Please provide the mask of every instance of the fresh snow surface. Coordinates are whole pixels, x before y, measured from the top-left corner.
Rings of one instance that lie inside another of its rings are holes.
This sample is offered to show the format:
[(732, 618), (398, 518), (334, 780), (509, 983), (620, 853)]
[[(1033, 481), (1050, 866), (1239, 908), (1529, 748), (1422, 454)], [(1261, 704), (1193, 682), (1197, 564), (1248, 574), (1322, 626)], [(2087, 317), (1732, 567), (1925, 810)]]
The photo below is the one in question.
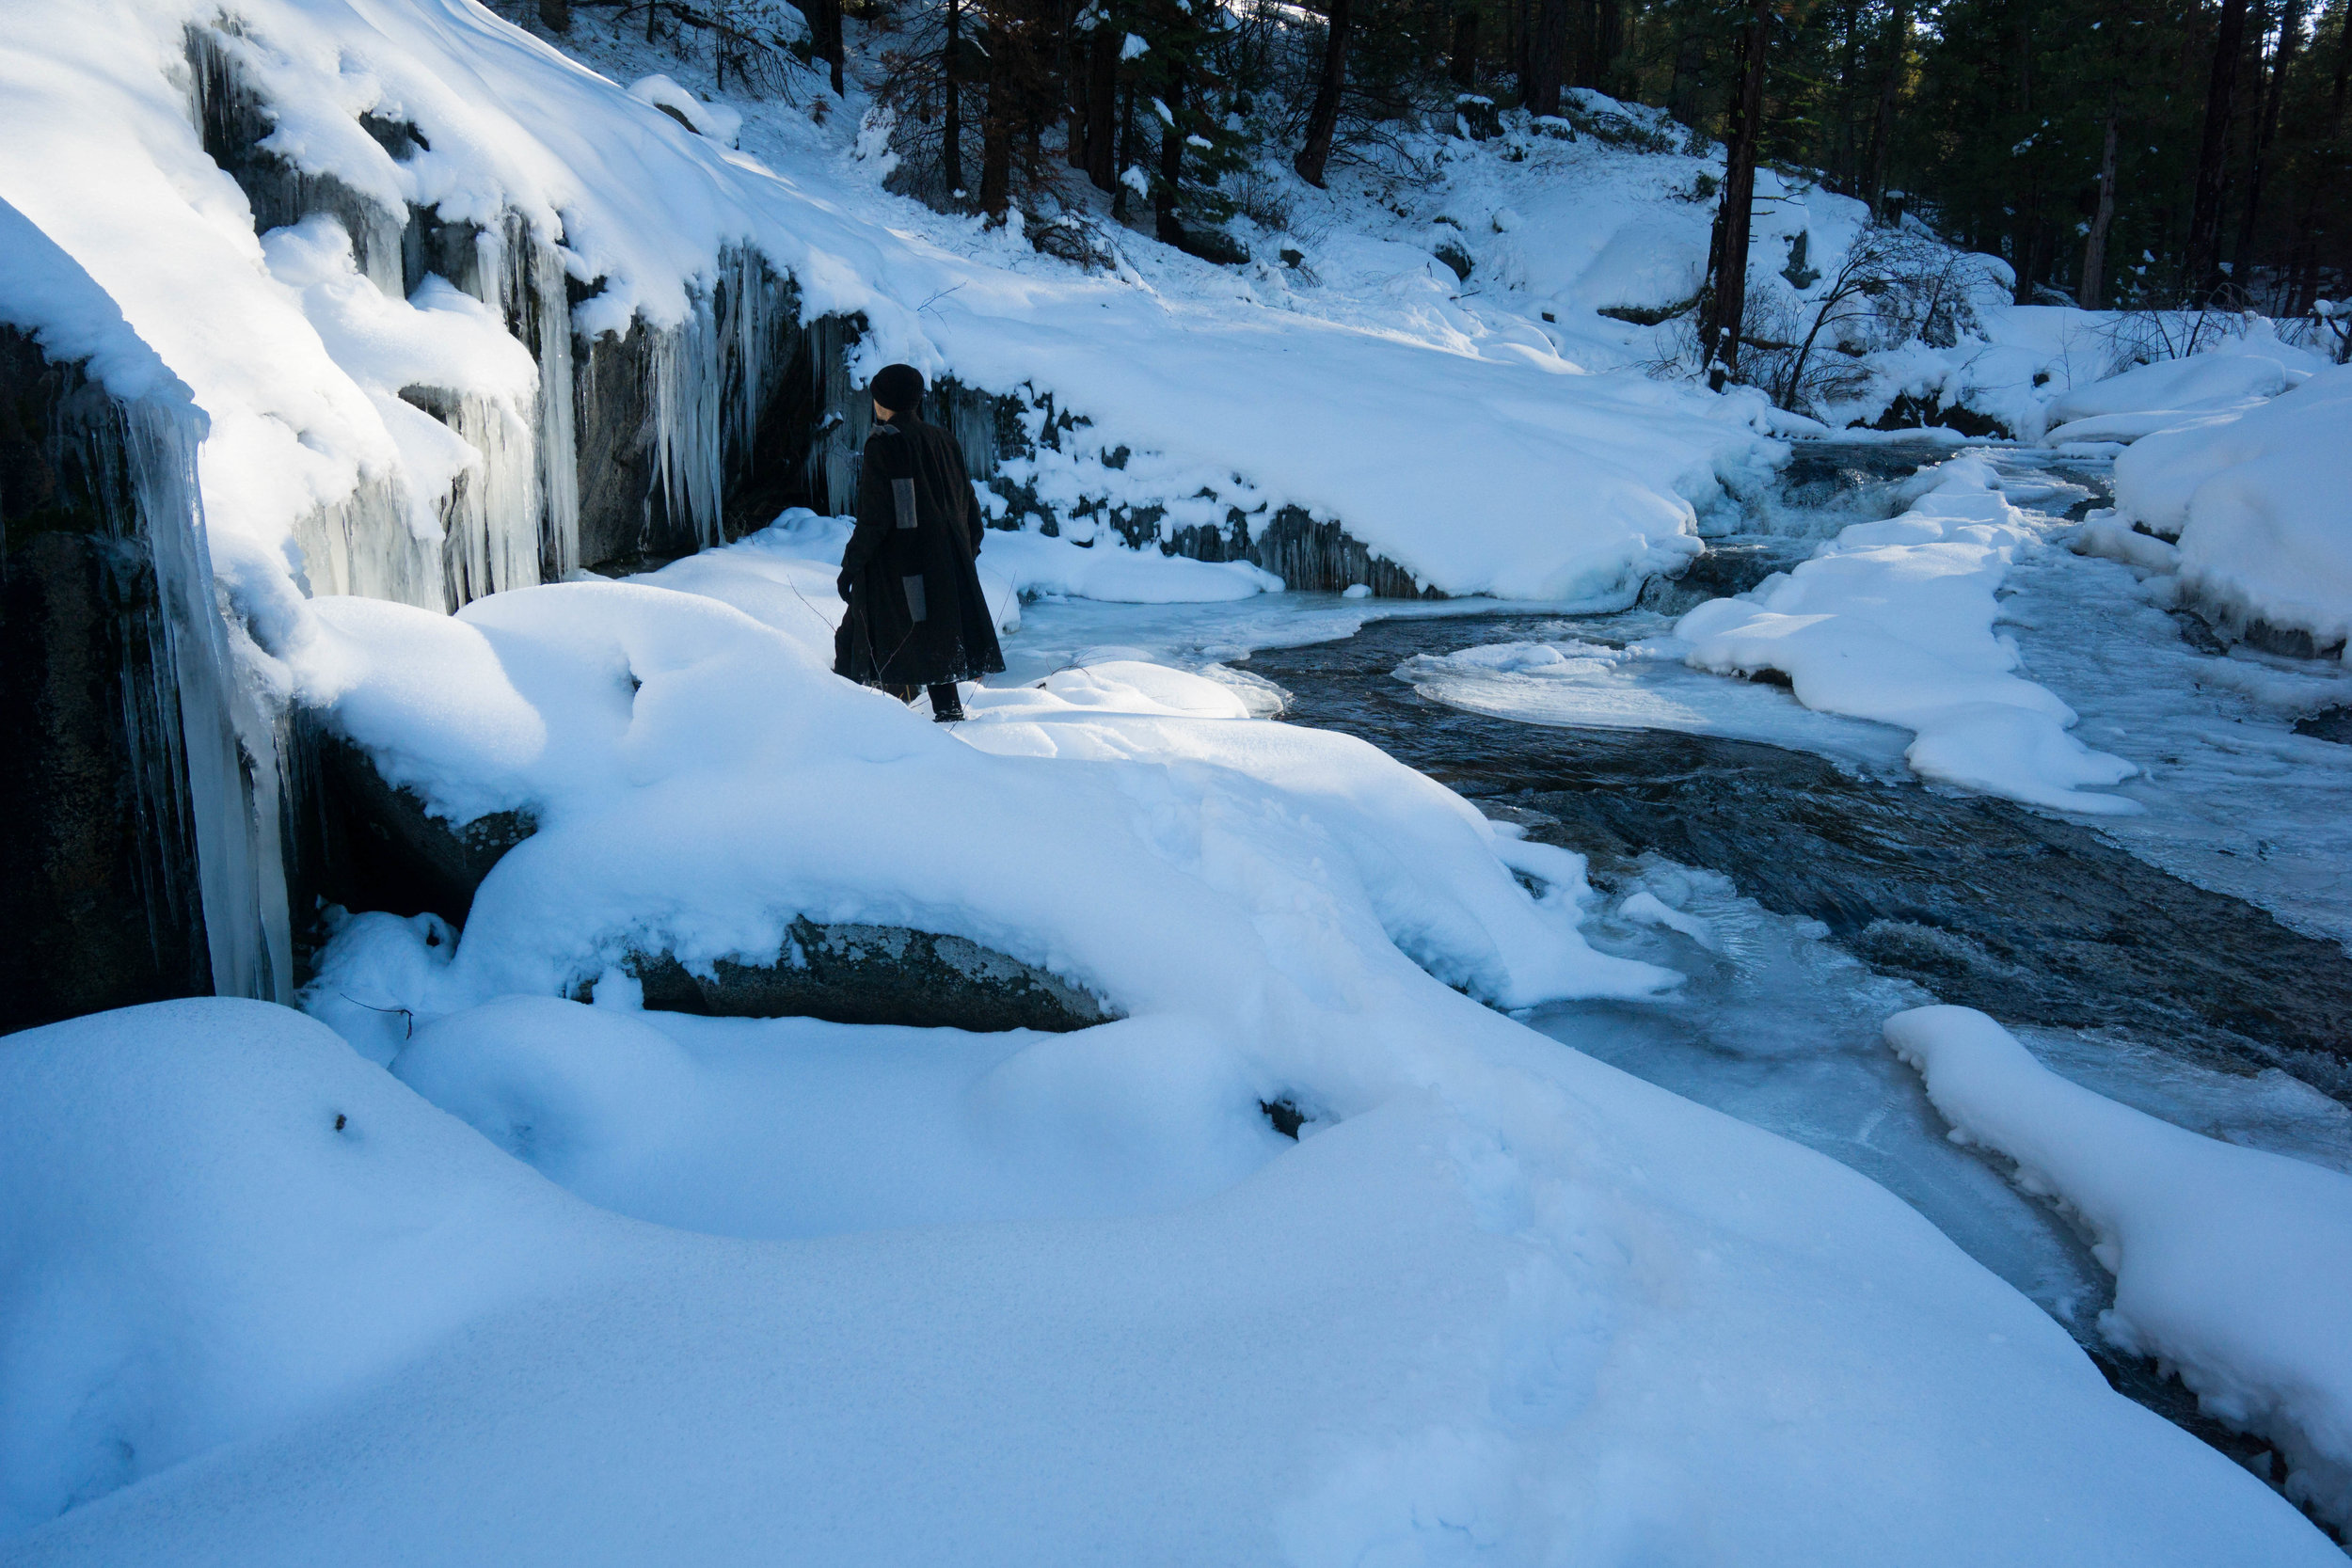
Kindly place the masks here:
[[(2334, 1549), (2254, 1477), (2110, 1391), (2059, 1327), (1898, 1199), (1832, 1162), (1638, 1082), (1485, 1007), (1653, 996), (1673, 970), (1588, 945), (1581, 861), (1492, 827), (1452, 794), (1353, 739), (1257, 721), (1232, 685), (1118, 659), (975, 695), (954, 729), (826, 674), (825, 563), (765, 540), (627, 583), (574, 582), (492, 595), (456, 615), (330, 598), (296, 667), (331, 719), (450, 816), (529, 804), (543, 826), (485, 881), (467, 929), (357, 914), (326, 953), (310, 1021), (254, 1003), (175, 1003), (55, 1025), (0, 1045), (0, 1095), (25, 1132), (0, 1144), (9, 1240), (0, 1289), (8, 1562), (292, 1560), (577, 1562), (744, 1559), (785, 1540), (826, 1560), (1549, 1560), (2329, 1562)], [(788, 912), (954, 930), (1090, 984), (1129, 1017), (1051, 1037), (654, 1018), (608, 973), (595, 1008), (555, 995), (631, 941), (664, 941), (691, 959), (773, 952)], [(1703, 920), (1659, 895), (1625, 929)], [(1293, 1145), (1260, 1110), (1279, 1098), (1309, 1118)]]
[(2138, 809), (2127, 798), (2089, 792), (2130, 777), (2131, 764), (2088, 748), (2066, 732), (2077, 716), (2049, 689), (2019, 675), (2016, 643), (1994, 629), (2002, 580), (2018, 557), (2042, 546), (2033, 523), (2002, 497), (1998, 473), (1985, 458), (1967, 454), (1931, 471), (1932, 486), (1898, 518), (1851, 525), (1790, 574), (1777, 574), (1740, 597), (1709, 601), (1688, 612), (1676, 626), (1693, 667), (1724, 673), (1784, 673), (1806, 707), (1909, 728), (1916, 734), (1905, 757), (1921, 777), (2077, 812), (2115, 815)]
[[(1574, 933), (1582, 872), (1575, 857), (1499, 838), (1474, 810), (1362, 742), (1321, 732), (1232, 721), (1248, 709), (1230, 686), (1154, 666), (1113, 664), (1057, 673), (1043, 688), (978, 690), (960, 736), (829, 673), (836, 599), (826, 562), (792, 562), (757, 543), (693, 557), (636, 583), (573, 582), (490, 596), (451, 617), (358, 597), (317, 601), (318, 635), (298, 657), (302, 696), (451, 821), (528, 807), (541, 827), (485, 881), (458, 955), (395, 998), (366, 993), (373, 965), (405, 975), (427, 952), (408, 925), (366, 917), (327, 956), (323, 1006), (399, 1005), (438, 1012), (511, 990), (550, 993), (596, 975), (632, 941), (668, 944), (689, 962), (778, 951), (789, 916), (898, 924), (960, 934), (1071, 975), (1128, 1009), (1163, 991), (1170, 944), (1197, 941), (1197, 959), (1251, 989), (1209, 927), (1185, 940), (1181, 909), (1204, 895), (1191, 876), (1164, 871), (1152, 844), (1318, 867), (1340, 901), (1328, 920), (1371, 922), (1438, 973), (1509, 1006), (1568, 993), (1645, 991), (1666, 977), (1589, 953)], [(1111, 906), (1152, 912), (1152, 943), (1122, 938)], [(1539, 904), (1514, 881), (1517, 869), (1551, 888)], [(1098, 863), (1133, 870), (1139, 883), (1089, 874)], [(1091, 883), (1107, 903), (1091, 917), (1077, 889)], [(928, 823), (921, 832), (880, 832), (892, 821)]]
[(2048, 1071), (1994, 1021), (1972, 1009), (1938, 1006), (1899, 1013), (1886, 1022), (1887, 1041), (1923, 1074), (1929, 1095), (1959, 1137), (1994, 1148), (2016, 1162), (2019, 1185), (2060, 1201), (2093, 1235), (2092, 1252), (2116, 1276), (2116, 1304), (2102, 1317), (2103, 1331), (2122, 1349), (2170, 1364), (2211, 1415), (2272, 1438), (2288, 1459), (2287, 1493), (2339, 1525), (2352, 1523), (2352, 1176), (2200, 1136), (2099, 1096)]
[(2251, 409), (2307, 378), (2311, 372), (2300, 363), (2310, 356), (2290, 349), (2266, 332), (2260, 339), (2232, 338), (2212, 352), (2138, 366), (2110, 378), (2069, 389), (2050, 402), (2044, 415), (2049, 426), (2042, 439), (2053, 445), (2073, 441), (2131, 441), (2158, 431)]
[[(385, 1073), (310, 1021), (258, 1003), (169, 1003), (29, 1032), (0, 1046), (0, 1085), (31, 1133), (0, 1146), (11, 1217), (6, 1421), (11, 1562), (346, 1562), (735, 1560), (792, 1547), (829, 1561), (1631, 1560), (2328, 1563), (2335, 1549), (2250, 1475), (2112, 1393), (2058, 1328), (1886, 1194), (1832, 1164), (1566, 1053), (1414, 974), (1327, 1008), (1312, 1031), (1231, 1037), (1199, 1011), (1049, 1037), (680, 1021), (518, 997), (422, 1025)], [(1254, 1099), (1284, 1090), (1315, 1110), (1295, 1146), (1268, 1130)]]
[(2257, 621), (2283, 632), (2304, 631), (2322, 651), (2344, 648), (2352, 635), (2352, 365), (2328, 369), (2273, 400), (2148, 436), (2116, 459), (2116, 499), (2122, 515), (2178, 543), (2180, 583), (2185, 595), (2213, 619), (2233, 629)]

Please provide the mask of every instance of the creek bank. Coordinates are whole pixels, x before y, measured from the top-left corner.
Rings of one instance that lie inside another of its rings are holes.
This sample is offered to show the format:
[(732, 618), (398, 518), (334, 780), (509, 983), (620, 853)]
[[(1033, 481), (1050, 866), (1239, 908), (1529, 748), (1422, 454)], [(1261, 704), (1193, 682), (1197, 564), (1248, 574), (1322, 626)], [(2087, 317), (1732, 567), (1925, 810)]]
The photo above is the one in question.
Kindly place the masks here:
[(1875, 969), (2010, 1022), (2077, 1029), (2115, 1029), (2246, 1071), (2277, 1066), (2343, 1096), (2352, 1085), (2352, 1050), (2341, 1024), (2352, 1012), (2352, 960), (2338, 944), (2293, 932), (2265, 911), (2159, 871), (2085, 828), (2001, 800), (1856, 777), (1825, 759), (1755, 742), (1668, 731), (1540, 727), (1463, 712), (1424, 699), (1389, 673), (1408, 657), (1485, 642), (1541, 640), (1556, 618), (1507, 614), (1467, 620), (1378, 622), (1344, 642), (1259, 653), (1242, 665), (1289, 692), (1288, 719), (1358, 735), (1465, 795), (1537, 811), (1557, 821), (1537, 835), (1592, 855), (1597, 877), (1645, 851), (1724, 875), (1769, 911), (1822, 921), (1837, 942)]

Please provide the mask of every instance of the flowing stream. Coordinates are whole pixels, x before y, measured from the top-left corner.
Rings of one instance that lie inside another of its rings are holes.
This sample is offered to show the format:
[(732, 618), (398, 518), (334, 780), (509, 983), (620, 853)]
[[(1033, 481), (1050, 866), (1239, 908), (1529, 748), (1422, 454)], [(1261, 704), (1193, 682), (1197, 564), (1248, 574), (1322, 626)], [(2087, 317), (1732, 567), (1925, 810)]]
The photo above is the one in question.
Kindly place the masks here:
[[(1040, 603), (1009, 646), (1014, 682), (1063, 664), (1139, 656), (1224, 673), (1295, 721), (1358, 734), (1539, 838), (1586, 853), (1599, 897), (1586, 928), (1597, 946), (1679, 970), (1687, 982), (1663, 1001), (1555, 1004), (1522, 1016), (1563, 1044), (1842, 1162), (1892, 1190), (2072, 1331), (2118, 1388), (2265, 1474), (2277, 1472), (2264, 1445), (2201, 1417), (2181, 1386), (2104, 1344), (2096, 1325), (2112, 1286), (2070, 1222), (1981, 1153), (1953, 1145), (1914, 1075), (1881, 1041), (1886, 1015), (1931, 1000), (1966, 1004), (1996, 1016), (2056, 1070), (2138, 1108), (2208, 1134), (2352, 1171), (2352, 1086), (2343, 1021), (2352, 1017), (2351, 928), (2332, 901), (2352, 863), (2331, 828), (2352, 797), (2352, 748), (2297, 734), (2291, 714), (2214, 707), (2215, 648), (2148, 603), (2123, 567), (2051, 551), (2012, 572), (2010, 587), (2059, 629), (2056, 641), (2023, 632), (2026, 669), (2083, 710), (2093, 745), (2149, 736), (2148, 816), (2098, 827), (1990, 798), (1922, 786), (1901, 764), (1908, 732), (1804, 710), (1783, 689), (1710, 675), (1626, 649), (1666, 634), (1682, 609), (1793, 565), (1845, 524), (1902, 510), (1901, 478), (1949, 450), (1818, 443), (1679, 583), (1657, 585), (1634, 610), (1600, 615), (1446, 604), (1406, 608), (1293, 594), (1234, 606), (1130, 607)], [(2057, 527), (2105, 500), (2104, 467), (2021, 450), (1995, 451), (2011, 499)], [(2218, 727), (2227, 766), (2200, 764), (2182, 736)], [(2335, 678), (2254, 661), (2237, 682)], [(1562, 652), (1576, 667), (1520, 673), (1529, 647)], [(2254, 776), (2276, 819), (2233, 797)], [(2129, 689), (2090, 690), (2103, 659)], [(2229, 835), (2287, 850), (2241, 857)]]

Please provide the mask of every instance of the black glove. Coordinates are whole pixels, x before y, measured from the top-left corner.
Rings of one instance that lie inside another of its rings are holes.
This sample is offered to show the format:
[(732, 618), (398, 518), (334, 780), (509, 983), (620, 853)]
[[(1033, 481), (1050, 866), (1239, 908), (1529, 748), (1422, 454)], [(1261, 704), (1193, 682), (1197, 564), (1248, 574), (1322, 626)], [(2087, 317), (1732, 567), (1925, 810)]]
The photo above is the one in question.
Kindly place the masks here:
[(838, 595), (846, 604), (850, 596), (852, 582), (851, 575), (845, 570), (836, 577), (836, 591)]

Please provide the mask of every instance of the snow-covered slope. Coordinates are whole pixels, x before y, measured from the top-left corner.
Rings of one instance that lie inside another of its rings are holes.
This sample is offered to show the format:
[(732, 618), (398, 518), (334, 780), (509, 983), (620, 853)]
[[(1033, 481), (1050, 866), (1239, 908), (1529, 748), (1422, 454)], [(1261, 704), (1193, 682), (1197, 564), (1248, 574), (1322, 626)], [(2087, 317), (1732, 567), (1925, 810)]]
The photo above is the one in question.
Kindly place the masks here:
[[(378, 490), (405, 498), (410, 532), (431, 534), (431, 511), (466, 467), (560, 530), (567, 429), (552, 409), (562, 341), (537, 339), (537, 415), (510, 345), (437, 284), (405, 301), (387, 262), (410, 211), (481, 226), (541, 293), (588, 285), (572, 323), (585, 341), (640, 321), (660, 328), (691, 325), (719, 284), (729, 246), (749, 246), (792, 278), (803, 315), (862, 313), (861, 367), (900, 357), (997, 392), (1029, 387), (1087, 418), (1103, 449), (1130, 448), (1332, 519), (1439, 589), (1552, 597), (1614, 596), (1688, 555), (1692, 509), (1753, 447), (1754, 400), (1714, 400), (1631, 376), (1587, 376), (1538, 331), (1458, 310), (1441, 292), (1376, 288), (1377, 308), (1293, 309), (1284, 291), (1138, 242), (1150, 270), (1094, 276), (880, 191), (879, 170), (806, 124), (747, 121), (740, 152), (703, 136), (466, 0), (252, 0), (221, 28), (215, 7), (176, 0), (101, 0), (87, 7), (28, 8), (4, 44), (0, 193), (87, 268), (215, 420), (203, 474), (224, 574), (269, 634), (297, 610), (271, 581), (300, 566), (313, 582), (415, 597), (421, 565), (347, 573), (285, 558), (296, 524)], [(190, 28), (201, 68), (230, 73), (274, 124), (260, 147), (333, 195), (300, 239), (261, 244), (250, 205), (191, 124)], [(459, 425), (476, 457), (398, 395), (420, 374), (446, 393), (500, 406), (504, 423)], [(539, 443), (510, 481), (499, 442)], [(516, 304), (491, 278), (473, 285), (512, 318)], [(535, 580), (519, 556), (494, 585)]]

